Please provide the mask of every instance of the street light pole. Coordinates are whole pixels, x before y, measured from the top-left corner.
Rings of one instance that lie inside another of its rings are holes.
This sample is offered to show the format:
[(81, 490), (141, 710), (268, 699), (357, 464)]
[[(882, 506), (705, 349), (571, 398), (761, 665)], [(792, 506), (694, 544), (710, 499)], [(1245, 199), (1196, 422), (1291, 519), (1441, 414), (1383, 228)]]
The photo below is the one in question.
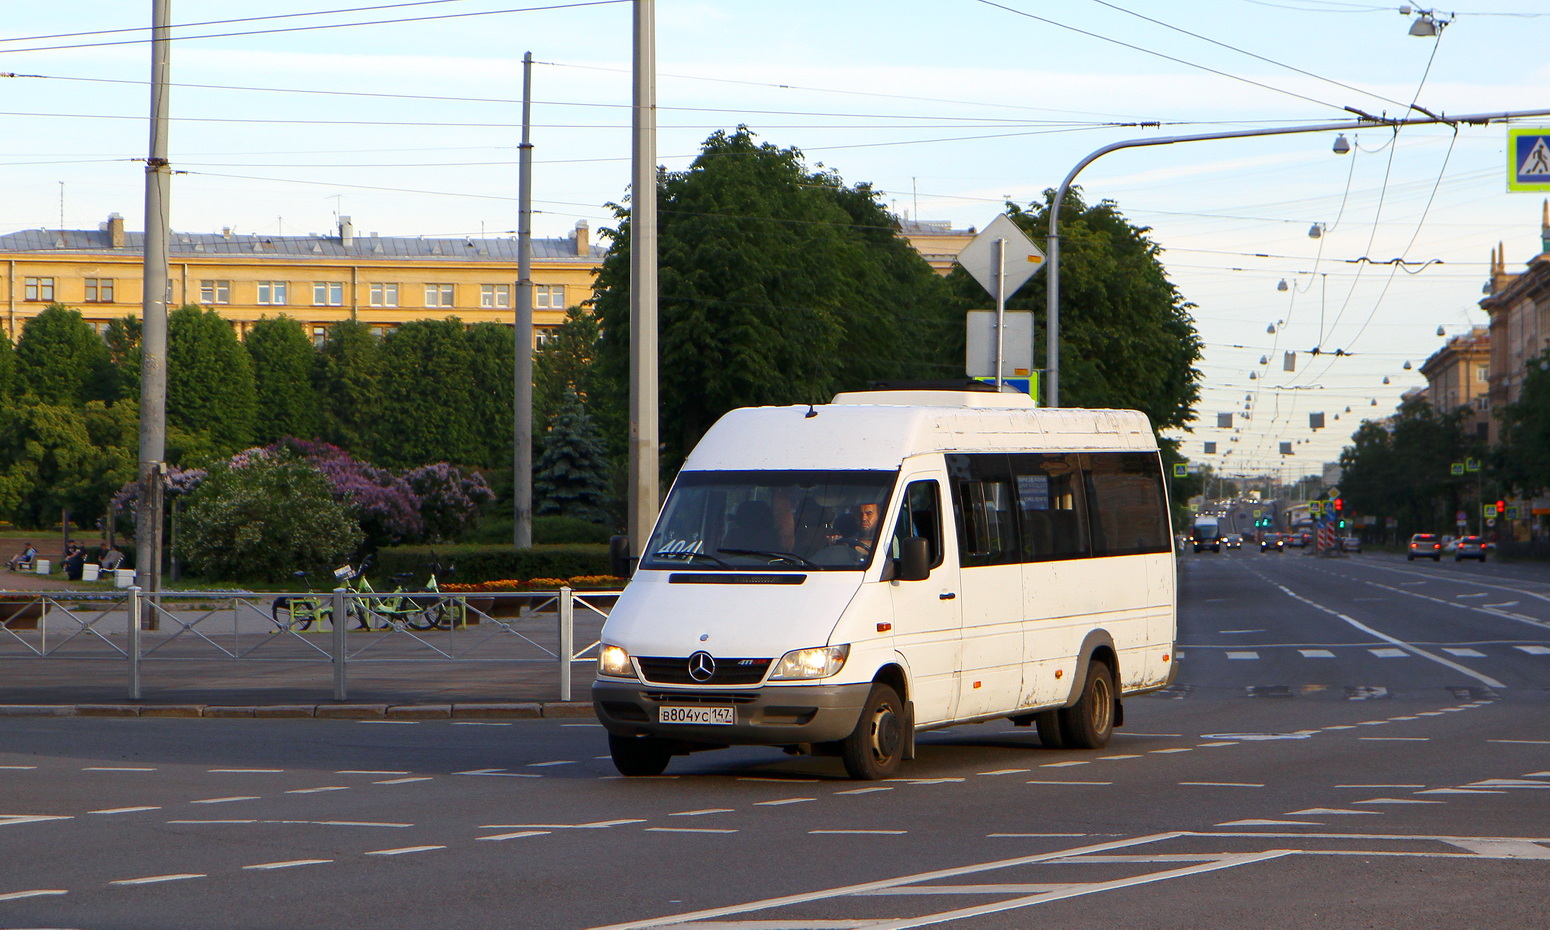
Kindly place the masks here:
[(1363, 117), (1355, 120), (1311, 125), (1274, 127), (1120, 141), (1099, 148), (1079, 161), (1061, 183), (1050, 206), (1047, 257), (1049, 279), (1047, 289), (1047, 354), (1048, 384), (1046, 395), (1047, 407), (1060, 407), (1059, 390), (1059, 216), (1062, 205), (1074, 179), (1085, 167), (1102, 156), (1121, 149), (1175, 144), (1180, 143), (1323, 132), (1351, 132), (1361, 128), (1398, 128), (1403, 126), (1444, 124), (1456, 126), (1460, 124), (1483, 125), (1515, 119), (1550, 116), (1550, 110), (1510, 111), (1449, 117), (1442, 116), (1413, 119), (1390, 119)]

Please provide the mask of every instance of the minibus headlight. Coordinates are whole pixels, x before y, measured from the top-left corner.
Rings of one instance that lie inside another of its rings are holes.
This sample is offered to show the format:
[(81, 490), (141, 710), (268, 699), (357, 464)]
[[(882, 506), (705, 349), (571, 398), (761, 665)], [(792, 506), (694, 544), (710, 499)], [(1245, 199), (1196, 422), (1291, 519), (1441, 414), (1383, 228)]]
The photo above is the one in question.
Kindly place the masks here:
[(598, 674), (604, 676), (627, 678), (637, 678), (627, 651), (621, 647), (605, 644), (600, 649), (598, 656)]
[(850, 645), (841, 645), (802, 649), (789, 652), (781, 658), (770, 680), (798, 680), (827, 678), (839, 672), (848, 657)]

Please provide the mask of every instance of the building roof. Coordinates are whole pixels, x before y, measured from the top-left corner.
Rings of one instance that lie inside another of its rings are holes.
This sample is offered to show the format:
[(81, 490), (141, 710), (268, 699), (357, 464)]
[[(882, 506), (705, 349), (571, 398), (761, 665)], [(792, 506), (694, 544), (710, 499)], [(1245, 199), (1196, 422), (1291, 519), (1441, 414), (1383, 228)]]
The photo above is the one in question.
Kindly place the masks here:
[[(347, 247), (340, 236), (287, 236), (254, 234), (173, 232), (170, 243), (172, 257), (214, 255), (324, 259), (448, 261), (485, 261), (514, 264), (518, 259), (517, 237), (473, 238), (382, 237), (356, 234)], [(142, 254), (144, 233), (124, 231), (122, 248), (114, 248), (107, 228), (94, 230), (31, 229), (0, 235), (0, 253)], [(538, 261), (569, 261), (592, 266), (603, 261), (607, 248), (589, 244), (588, 255), (577, 255), (575, 238), (532, 238), (532, 258)]]

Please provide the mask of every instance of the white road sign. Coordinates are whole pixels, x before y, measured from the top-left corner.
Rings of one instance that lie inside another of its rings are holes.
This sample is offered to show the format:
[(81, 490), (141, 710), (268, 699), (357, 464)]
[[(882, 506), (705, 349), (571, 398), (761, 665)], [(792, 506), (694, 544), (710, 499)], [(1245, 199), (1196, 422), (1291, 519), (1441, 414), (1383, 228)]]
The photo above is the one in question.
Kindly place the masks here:
[(1006, 214), (998, 216), (958, 254), (957, 260), (986, 290), (992, 297), (996, 297), (997, 255), (996, 240), (1004, 240), (1004, 298), (1008, 298), (1043, 266), (1044, 254)]

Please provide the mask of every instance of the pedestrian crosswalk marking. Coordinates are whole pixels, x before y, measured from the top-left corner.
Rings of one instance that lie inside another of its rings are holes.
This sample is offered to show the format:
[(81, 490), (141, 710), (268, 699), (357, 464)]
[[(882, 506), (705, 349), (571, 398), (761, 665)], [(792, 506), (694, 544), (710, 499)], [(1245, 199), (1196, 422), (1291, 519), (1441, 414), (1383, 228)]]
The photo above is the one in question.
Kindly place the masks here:
[(1444, 648), (1443, 651), (1451, 655), (1462, 657), (1484, 657), (1484, 653), (1471, 648)]
[(1534, 176), (1550, 176), (1550, 147), (1547, 146), (1545, 137), (1539, 137), (1518, 170), (1519, 177)]

